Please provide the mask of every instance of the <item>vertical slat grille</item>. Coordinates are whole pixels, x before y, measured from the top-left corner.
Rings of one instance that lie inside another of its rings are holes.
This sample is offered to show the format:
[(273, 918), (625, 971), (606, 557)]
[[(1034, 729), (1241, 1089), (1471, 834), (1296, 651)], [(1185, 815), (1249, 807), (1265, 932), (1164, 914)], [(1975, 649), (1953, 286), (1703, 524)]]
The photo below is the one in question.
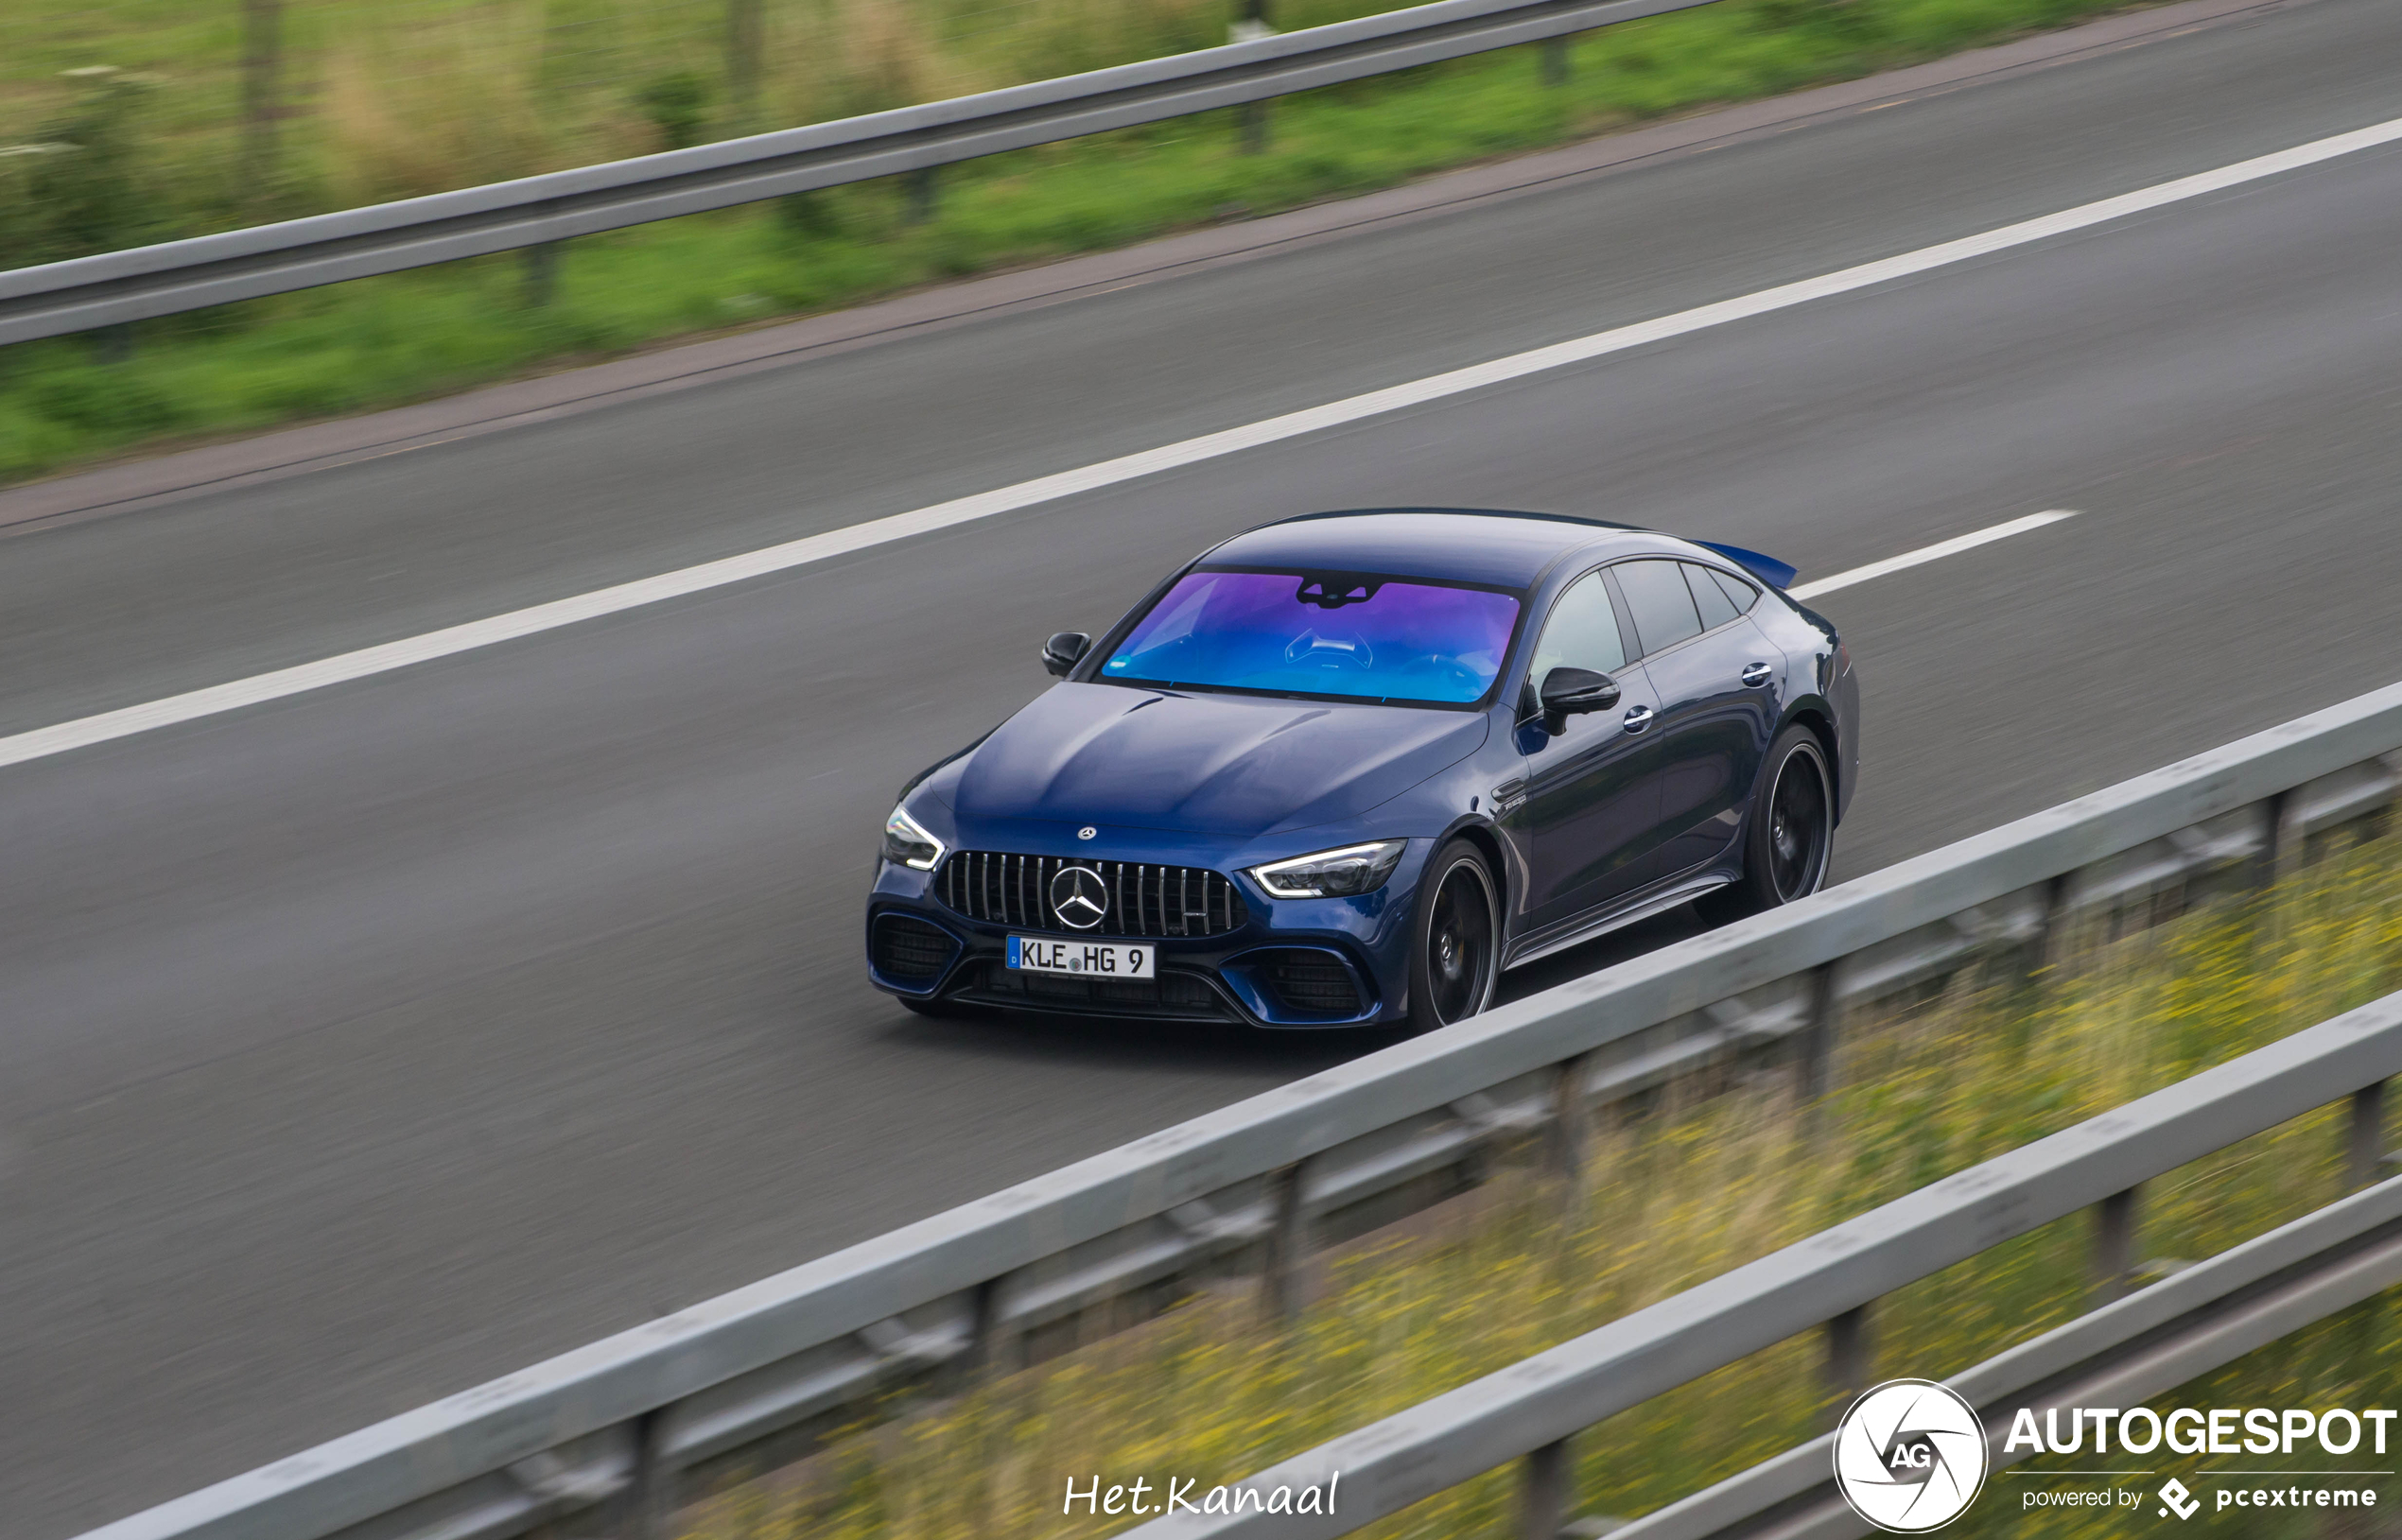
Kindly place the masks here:
[[(1096, 859), (1092, 860), (962, 850), (951, 855), (936, 874), (932, 890), (945, 906), (972, 919), (1058, 933), (1144, 937), (1198, 938), (1228, 933), (1248, 923), (1248, 910), (1229, 877), (1207, 869)], [(1050, 882), (1069, 865), (1084, 866), (1099, 874), (1111, 908), (1101, 924), (1092, 930), (1078, 933), (1059, 925), (1050, 909)]]

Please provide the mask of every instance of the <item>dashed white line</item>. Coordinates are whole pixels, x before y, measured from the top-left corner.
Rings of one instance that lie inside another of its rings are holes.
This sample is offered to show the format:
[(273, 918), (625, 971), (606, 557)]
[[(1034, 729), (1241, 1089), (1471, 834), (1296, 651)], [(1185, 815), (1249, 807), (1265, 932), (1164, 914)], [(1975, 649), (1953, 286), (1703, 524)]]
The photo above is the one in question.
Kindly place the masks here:
[(2402, 140), (2400, 118), (1963, 238), (1071, 470), (608, 588), (167, 698), (0, 737), (0, 766), (15, 764), (387, 672), (1125, 482), (2006, 251)]
[(2076, 510), (2052, 510), (2027, 515), (1998, 525), (1792, 587), (1786, 591), (1795, 599), (1808, 599), (1889, 574), (1920, 565), (2076, 516)]

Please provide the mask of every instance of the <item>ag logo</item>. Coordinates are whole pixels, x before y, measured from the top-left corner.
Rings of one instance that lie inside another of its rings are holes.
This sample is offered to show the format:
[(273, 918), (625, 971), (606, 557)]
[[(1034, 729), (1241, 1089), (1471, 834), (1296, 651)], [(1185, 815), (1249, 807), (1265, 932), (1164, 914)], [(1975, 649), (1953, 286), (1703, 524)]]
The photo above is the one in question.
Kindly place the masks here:
[(1061, 925), (1083, 931), (1096, 926), (1105, 915), (1107, 908), (1107, 891), (1099, 874), (1088, 866), (1069, 866), (1056, 873), (1049, 884), (1049, 896), (1053, 912)]
[(1941, 1384), (1907, 1378), (1877, 1385), (1854, 1402), (1837, 1426), (1834, 1449), (1834, 1473), (1838, 1489), (1855, 1512), (1873, 1526), (1891, 1532), (1914, 1533), (1936, 1530), (1961, 1514), (1975, 1498), (1988, 1471), (1988, 1450), (1982, 1425), (1969, 1403)]

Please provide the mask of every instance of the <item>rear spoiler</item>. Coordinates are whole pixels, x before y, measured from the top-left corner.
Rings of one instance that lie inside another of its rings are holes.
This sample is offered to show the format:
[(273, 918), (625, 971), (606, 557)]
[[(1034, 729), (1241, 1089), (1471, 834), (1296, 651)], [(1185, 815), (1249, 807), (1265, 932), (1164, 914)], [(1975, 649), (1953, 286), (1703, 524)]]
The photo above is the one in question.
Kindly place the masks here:
[(1706, 541), (1694, 543), (1729, 559), (1773, 587), (1781, 591), (1789, 587), (1798, 575), (1797, 569), (1791, 565), (1761, 553), (1731, 545)]

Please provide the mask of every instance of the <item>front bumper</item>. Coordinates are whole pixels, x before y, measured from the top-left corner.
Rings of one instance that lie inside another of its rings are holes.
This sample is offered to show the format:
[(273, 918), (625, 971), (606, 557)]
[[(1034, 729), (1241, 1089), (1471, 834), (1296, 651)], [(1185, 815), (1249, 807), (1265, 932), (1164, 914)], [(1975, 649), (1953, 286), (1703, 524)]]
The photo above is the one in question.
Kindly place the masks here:
[[(865, 917), (870, 982), (895, 995), (1044, 1012), (1158, 1020), (1227, 1022), (1279, 1029), (1360, 1026), (1399, 1017), (1406, 994), (1406, 922), (1417, 872), (1432, 841), (1414, 841), (1399, 871), (1379, 891), (1352, 898), (1277, 900), (1225, 868), (1241, 894), (1245, 916), (1235, 927), (1202, 937), (1123, 933), (1109, 923), (1085, 933), (1052, 925), (1007, 924), (974, 917), (942, 901), (936, 876), (880, 860)], [(1006, 963), (1011, 935), (1073, 942), (1132, 943), (1155, 947), (1157, 978), (1142, 980), (1012, 970)]]

